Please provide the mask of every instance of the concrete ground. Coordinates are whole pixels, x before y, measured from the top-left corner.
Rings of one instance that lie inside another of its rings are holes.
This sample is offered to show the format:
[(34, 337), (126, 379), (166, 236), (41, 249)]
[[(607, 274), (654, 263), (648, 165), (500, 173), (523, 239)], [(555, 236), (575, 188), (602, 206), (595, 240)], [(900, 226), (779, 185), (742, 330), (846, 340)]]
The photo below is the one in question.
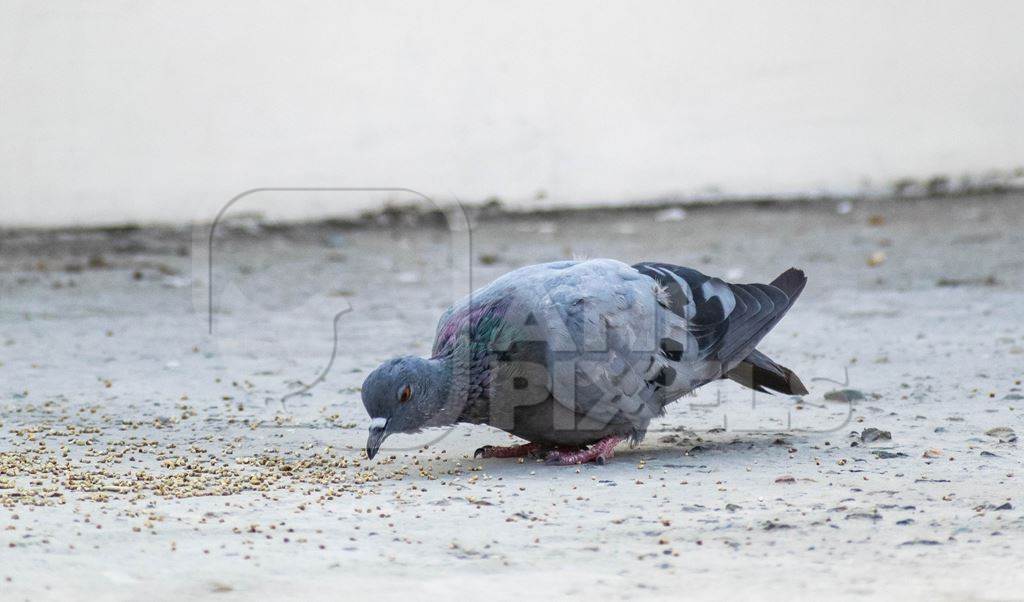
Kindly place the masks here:
[[(3, 231), (0, 251), (0, 600), (343, 599), (407, 600), (441, 596), (494, 600), (558, 597), (789, 599), (1020, 599), (1024, 590), (1024, 470), (1017, 434), (1024, 429), (1024, 196), (1010, 195), (921, 201), (722, 206), (675, 210), (490, 216), (472, 228), (472, 252), (466, 252), (467, 235), (395, 213), (390, 224), (362, 230), (337, 223), (282, 227), (235, 219), (216, 236), (214, 334), (208, 333), (205, 230), (132, 228), (77, 232)], [(397, 354), (428, 354), (436, 321), (444, 307), (467, 287), (467, 261), (476, 286), (520, 265), (575, 256), (671, 261), (737, 281), (768, 281), (790, 265), (806, 269), (810, 284), (794, 308), (760, 348), (799, 373), (812, 391), (805, 399), (756, 395), (730, 382), (711, 385), (672, 406), (637, 449), (622, 446), (611, 465), (571, 467), (471, 458), (476, 446), (511, 441), (500, 431), (471, 426), (394, 438), (374, 463), (361, 452), (368, 421), (358, 395), (363, 377), (382, 360)]]

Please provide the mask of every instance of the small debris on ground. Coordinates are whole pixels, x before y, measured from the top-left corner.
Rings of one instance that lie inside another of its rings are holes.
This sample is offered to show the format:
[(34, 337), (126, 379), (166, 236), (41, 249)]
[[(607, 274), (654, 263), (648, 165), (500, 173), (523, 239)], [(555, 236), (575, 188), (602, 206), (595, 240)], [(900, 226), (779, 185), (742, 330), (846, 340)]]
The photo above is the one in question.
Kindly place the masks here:
[(840, 389), (827, 392), (823, 397), (827, 400), (832, 401), (849, 402), (858, 401), (866, 399), (866, 395), (862, 392), (854, 389)]
[(891, 432), (878, 429), (873, 427), (870, 427), (863, 430), (860, 436), (861, 441), (865, 443), (870, 443), (878, 441), (891, 441), (892, 437)]
[(986, 435), (997, 438), (1001, 443), (1012, 443), (1017, 441), (1017, 436), (1014, 430), (1008, 427), (997, 427), (986, 431)]

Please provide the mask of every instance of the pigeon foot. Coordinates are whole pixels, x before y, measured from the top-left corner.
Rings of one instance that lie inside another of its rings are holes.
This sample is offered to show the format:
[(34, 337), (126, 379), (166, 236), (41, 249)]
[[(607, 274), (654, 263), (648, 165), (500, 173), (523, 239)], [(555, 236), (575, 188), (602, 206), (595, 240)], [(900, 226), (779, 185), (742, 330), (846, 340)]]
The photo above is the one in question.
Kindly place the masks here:
[(545, 463), (551, 465), (572, 465), (581, 464), (593, 461), (597, 464), (603, 465), (614, 456), (614, 448), (625, 438), (617, 436), (609, 436), (593, 444), (590, 448), (573, 451), (564, 451), (558, 450), (550, 452), (545, 458)]
[(534, 443), (528, 443), (526, 444), (510, 446), (495, 446), (487, 445), (477, 449), (474, 453), (474, 458), (513, 458), (526, 457), (534, 455), (541, 449), (541, 445)]

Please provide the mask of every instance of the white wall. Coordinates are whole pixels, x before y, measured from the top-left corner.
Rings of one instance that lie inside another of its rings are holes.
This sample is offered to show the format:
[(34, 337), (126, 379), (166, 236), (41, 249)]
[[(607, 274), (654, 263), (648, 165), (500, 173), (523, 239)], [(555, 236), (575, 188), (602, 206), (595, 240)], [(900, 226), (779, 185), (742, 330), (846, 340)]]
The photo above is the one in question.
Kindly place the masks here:
[[(195, 1), (179, 2), (3, 0), (0, 6), (0, 225), (209, 219), (230, 195), (252, 186), (406, 186), (437, 196), (477, 200), (493, 194), (518, 203), (546, 190), (548, 202), (567, 203), (638, 199), (719, 189), (726, 194), (846, 191), (908, 175), (975, 173), (1024, 165), (1024, 2), (887, 1), (883, 2), (479, 2)], [(312, 214), (339, 208), (338, 202), (307, 203), (275, 198), (282, 215)]]

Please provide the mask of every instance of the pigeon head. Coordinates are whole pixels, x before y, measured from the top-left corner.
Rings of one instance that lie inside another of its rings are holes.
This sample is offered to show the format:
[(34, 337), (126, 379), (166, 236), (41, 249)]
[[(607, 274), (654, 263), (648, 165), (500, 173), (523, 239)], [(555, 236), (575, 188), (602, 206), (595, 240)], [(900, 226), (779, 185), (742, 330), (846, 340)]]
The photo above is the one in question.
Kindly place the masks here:
[(385, 438), (395, 433), (414, 433), (431, 426), (440, 426), (439, 419), (449, 395), (450, 372), (442, 360), (407, 356), (392, 359), (383, 363), (368, 376), (362, 385), (362, 401), (371, 419), (366, 450), (368, 458), (373, 459)]

